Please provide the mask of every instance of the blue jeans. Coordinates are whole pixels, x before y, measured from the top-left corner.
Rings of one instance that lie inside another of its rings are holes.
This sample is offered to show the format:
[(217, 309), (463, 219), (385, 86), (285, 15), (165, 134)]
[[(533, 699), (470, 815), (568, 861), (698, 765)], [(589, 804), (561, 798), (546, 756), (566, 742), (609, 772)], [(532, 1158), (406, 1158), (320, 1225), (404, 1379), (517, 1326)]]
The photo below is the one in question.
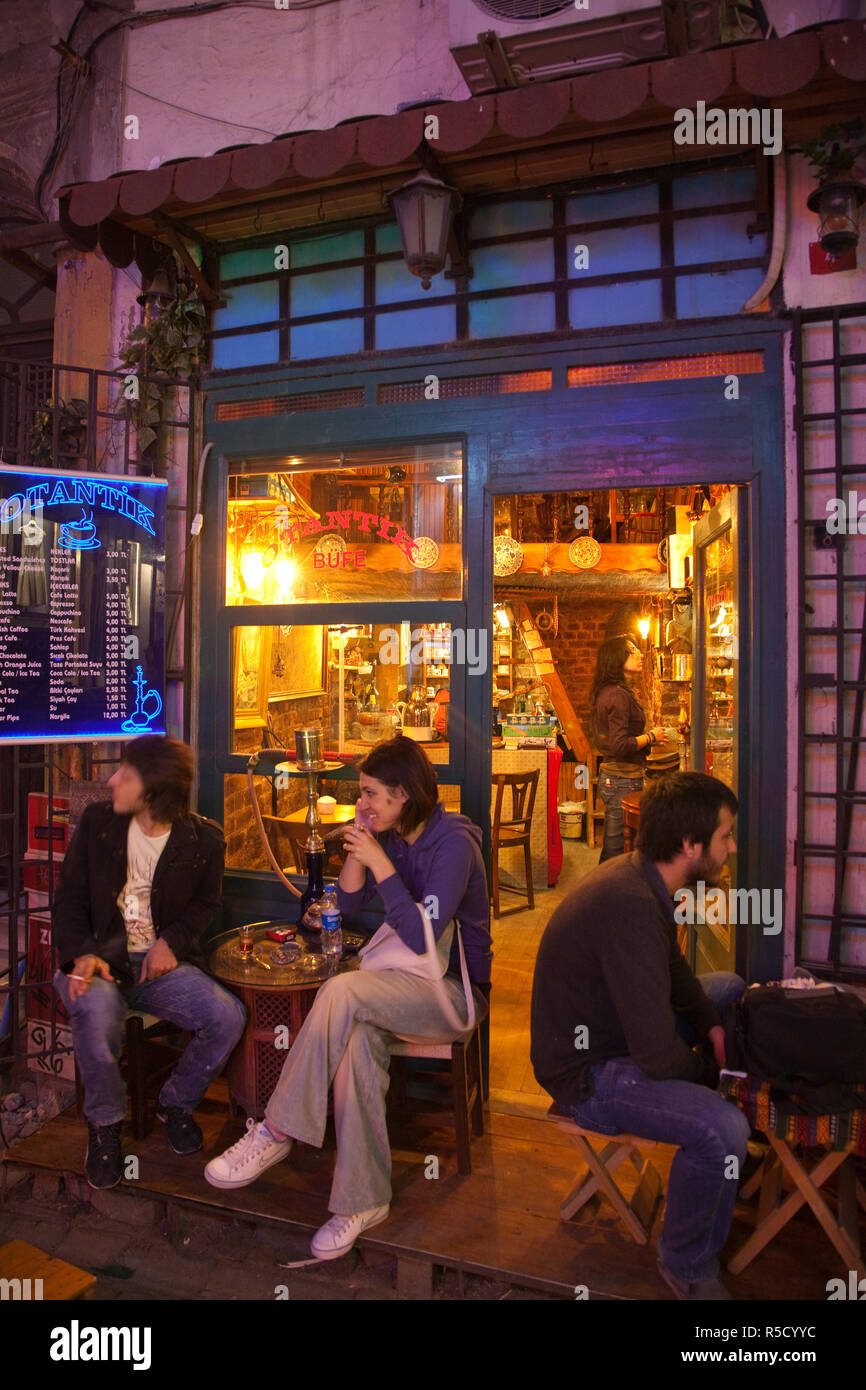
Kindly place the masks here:
[(79, 999), (71, 1001), (69, 980), (59, 969), (54, 976), (54, 987), (69, 1012), (74, 1052), (85, 1090), (84, 1112), (91, 1125), (104, 1126), (124, 1120), (128, 1098), (118, 1064), (127, 1009), (147, 1011), (194, 1034), (178, 1064), (160, 1091), (159, 1104), (193, 1112), (213, 1079), (218, 1076), (244, 1030), (247, 1012), (239, 1000), (193, 964), (183, 963), (155, 980), (122, 988), (97, 976)]
[(643, 791), (643, 774), (639, 773), (636, 777), (619, 776), (599, 770), (598, 787), (600, 796), (605, 808), (603, 846), (599, 864), (624, 853), (624, 824), (622, 806), (622, 798), (630, 793)]
[[(743, 1112), (709, 1088), (682, 1080), (653, 1081), (627, 1056), (593, 1066), (592, 1071), (595, 1093), (591, 1098), (567, 1111), (579, 1124), (602, 1134), (627, 1133), (679, 1146), (670, 1173), (663, 1229), (658, 1244), (658, 1257), (675, 1276), (689, 1284), (717, 1276), (719, 1268), (717, 1254), (727, 1240), (738, 1189), (738, 1179), (726, 1176), (731, 1156), (738, 1160), (732, 1171), (738, 1172), (746, 1157), (750, 1126)], [(717, 1006), (736, 1000), (745, 990), (745, 982), (737, 975), (720, 972), (699, 977), (702, 987)], [(677, 1030), (687, 1043), (696, 1041), (696, 1034), (684, 1020), (677, 1019)]]

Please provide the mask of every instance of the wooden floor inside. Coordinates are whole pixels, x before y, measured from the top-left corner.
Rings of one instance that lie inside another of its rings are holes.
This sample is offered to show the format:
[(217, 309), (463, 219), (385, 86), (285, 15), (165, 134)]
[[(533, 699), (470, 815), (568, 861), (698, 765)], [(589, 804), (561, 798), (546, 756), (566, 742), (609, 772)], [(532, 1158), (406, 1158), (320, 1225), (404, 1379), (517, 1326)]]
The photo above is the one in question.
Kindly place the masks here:
[[(650, 1246), (641, 1248), (628, 1238), (609, 1205), (595, 1198), (568, 1223), (561, 1222), (558, 1208), (583, 1170), (576, 1150), (564, 1132), (545, 1117), (549, 1099), (534, 1080), (529, 1059), (529, 1013), (533, 967), (540, 935), (555, 906), (597, 860), (598, 852), (573, 843), (566, 845), (566, 863), (560, 886), (536, 897), (537, 908), (501, 918), (493, 927), (496, 958), (491, 1023), (491, 1093), (484, 1138), (472, 1139), (472, 1175), (458, 1176), (453, 1133), (391, 1126), (394, 1202), (387, 1222), (371, 1231), (360, 1244), (405, 1259), (440, 1265), (573, 1299), (578, 1285), (586, 1285), (590, 1298), (664, 1300), (674, 1297), (657, 1275), (655, 1251), (661, 1217), (658, 1210)], [(125, 1150), (140, 1156), (140, 1178), (123, 1189), (206, 1211), (311, 1232), (326, 1220), (333, 1156), (331, 1129), (321, 1152), (296, 1143), (289, 1161), (274, 1167), (251, 1187), (224, 1193), (207, 1185), (202, 1173), (206, 1162), (242, 1135), (244, 1123), (230, 1117), (224, 1080), (212, 1086), (196, 1115), (204, 1132), (205, 1152), (181, 1159), (169, 1150), (160, 1124), (140, 1144), (125, 1135)], [(740, 1276), (726, 1278), (734, 1299), (826, 1300), (827, 1280), (847, 1274), (811, 1213), (802, 1211)], [(7, 1162), (82, 1175), (87, 1126), (70, 1109), (6, 1153)], [(755, 1223), (756, 1203), (738, 1206), (726, 1251), (728, 1259), (745, 1242)], [(666, 1184), (675, 1149), (658, 1145), (652, 1159)], [(424, 1177), (428, 1154), (439, 1157), (439, 1179)], [(628, 1196), (627, 1166), (618, 1170), (617, 1179)]]
[(524, 908), (525, 896), (504, 891), (501, 896), (501, 908), (509, 914), (491, 922), (494, 957), (493, 989), (491, 995), (490, 1087), (492, 1107), (529, 1115), (545, 1114), (550, 1098), (534, 1078), (529, 1055), (531, 992), (536, 955), (544, 929), (554, 910), (562, 900), (598, 862), (600, 848), (590, 849), (582, 842), (563, 841), (563, 866), (557, 886), (544, 891), (535, 891), (535, 909)]

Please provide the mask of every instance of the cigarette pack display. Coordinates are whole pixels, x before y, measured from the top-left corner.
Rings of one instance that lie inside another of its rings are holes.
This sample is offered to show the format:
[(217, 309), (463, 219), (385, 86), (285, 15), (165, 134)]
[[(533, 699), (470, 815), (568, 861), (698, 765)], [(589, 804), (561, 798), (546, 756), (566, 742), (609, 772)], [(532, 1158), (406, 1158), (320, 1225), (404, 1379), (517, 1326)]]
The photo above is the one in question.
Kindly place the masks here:
[[(26, 983), (31, 987), (26, 990), (26, 1016), (29, 1021), (50, 1022), (53, 992), (52, 980), (53, 976), (51, 938), (51, 920), (46, 916), (30, 916), (28, 927)], [(56, 1015), (58, 1022), (68, 1023), (68, 1014), (61, 1001), (57, 999)]]
[(49, 802), (48, 796), (42, 793), (28, 793), (28, 853), (39, 852), (47, 854), (50, 834), (55, 855), (62, 855), (67, 848), (69, 836), (69, 798), (64, 796), (54, 796), (53, 801), (53, 817), (51, 827), (48, 820)]
[(42, 852), (35, 853), (29, 852), (22, 861), (21, 875), (24, 888), (48, 895), (49, 888), (49, 868), (52, 888), (56, 891), (58, 877), (63, 857), (57, 852), (49, 862), (47, 854)]

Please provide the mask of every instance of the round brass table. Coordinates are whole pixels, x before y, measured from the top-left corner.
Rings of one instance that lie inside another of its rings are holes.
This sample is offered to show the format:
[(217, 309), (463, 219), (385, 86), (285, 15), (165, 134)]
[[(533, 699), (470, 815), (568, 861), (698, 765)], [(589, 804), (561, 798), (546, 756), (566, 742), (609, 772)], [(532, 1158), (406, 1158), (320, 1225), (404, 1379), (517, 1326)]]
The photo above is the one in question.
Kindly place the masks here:
[(332, 961), (310, 950), (300, 932), (297, 939), (305, 944), (305, 954), (297, 965), (281, 965), (271, 962), (271, 955), (279, 946), (269, 941), (264, 928), (255, 934), (254, 958), (251, 962), (237, 952), (237, 931), (224, 933), (216, 939), (209, 960), (210, 973), (240, 999), (247, 1009), (248, 1021), (243, 1035), (226, 1065), (232, 1113), (242, 1112), (258, 1120), (263, 1118), (266, 1106), (280, 1076), (287, 1054), (315, 1000), (317, 991), (332, 974), (357, 967), (357, 959), (350, 958), (334, 965)]

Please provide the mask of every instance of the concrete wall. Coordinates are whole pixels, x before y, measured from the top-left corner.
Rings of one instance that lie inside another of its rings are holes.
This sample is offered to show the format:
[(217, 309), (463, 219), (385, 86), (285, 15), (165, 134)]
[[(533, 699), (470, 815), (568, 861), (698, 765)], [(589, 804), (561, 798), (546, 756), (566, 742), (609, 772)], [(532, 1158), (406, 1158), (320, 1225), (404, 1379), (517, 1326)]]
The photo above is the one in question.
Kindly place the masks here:
[[(139, 116), (139, 140), (124, 140), (123, 165), (128, 168), (148, 169), (171, 157), (209, 154), (226, 145), (266, 140), (283, 132), (329, 128), (348, 118), (372, 114), (392, 114), (400, 103), (439, 97), (454, 101), (470, 95), (449, 50), (449, 0), (335, 0), (307, 10), (237, 9), (164, 22), (129, 30), (126, 65), (125, 114)], [(137, 0), (137, 12), (180, 8), (183, 0)], [(479, 30), (489, 26), (482, 12), (478, 11)]]
[[(806, 200), (816, 185), (804, 156), (795, 154), (788, 157), (788, 180), (786, 250), (783, 272), (783, 290), (785, 303), (789, 308), (800, 307), (805, 309), (866, 301), (866, 239), (863, 235), (857, 250), (858, 265), (856, 270), (843, 271), (827, 275), (811, 275), (809, 264), (809, 244), (818, 240), (818, 217), (806, 207)], [(861, 226), (866, 229), (866, 208), (861, 217)]]

